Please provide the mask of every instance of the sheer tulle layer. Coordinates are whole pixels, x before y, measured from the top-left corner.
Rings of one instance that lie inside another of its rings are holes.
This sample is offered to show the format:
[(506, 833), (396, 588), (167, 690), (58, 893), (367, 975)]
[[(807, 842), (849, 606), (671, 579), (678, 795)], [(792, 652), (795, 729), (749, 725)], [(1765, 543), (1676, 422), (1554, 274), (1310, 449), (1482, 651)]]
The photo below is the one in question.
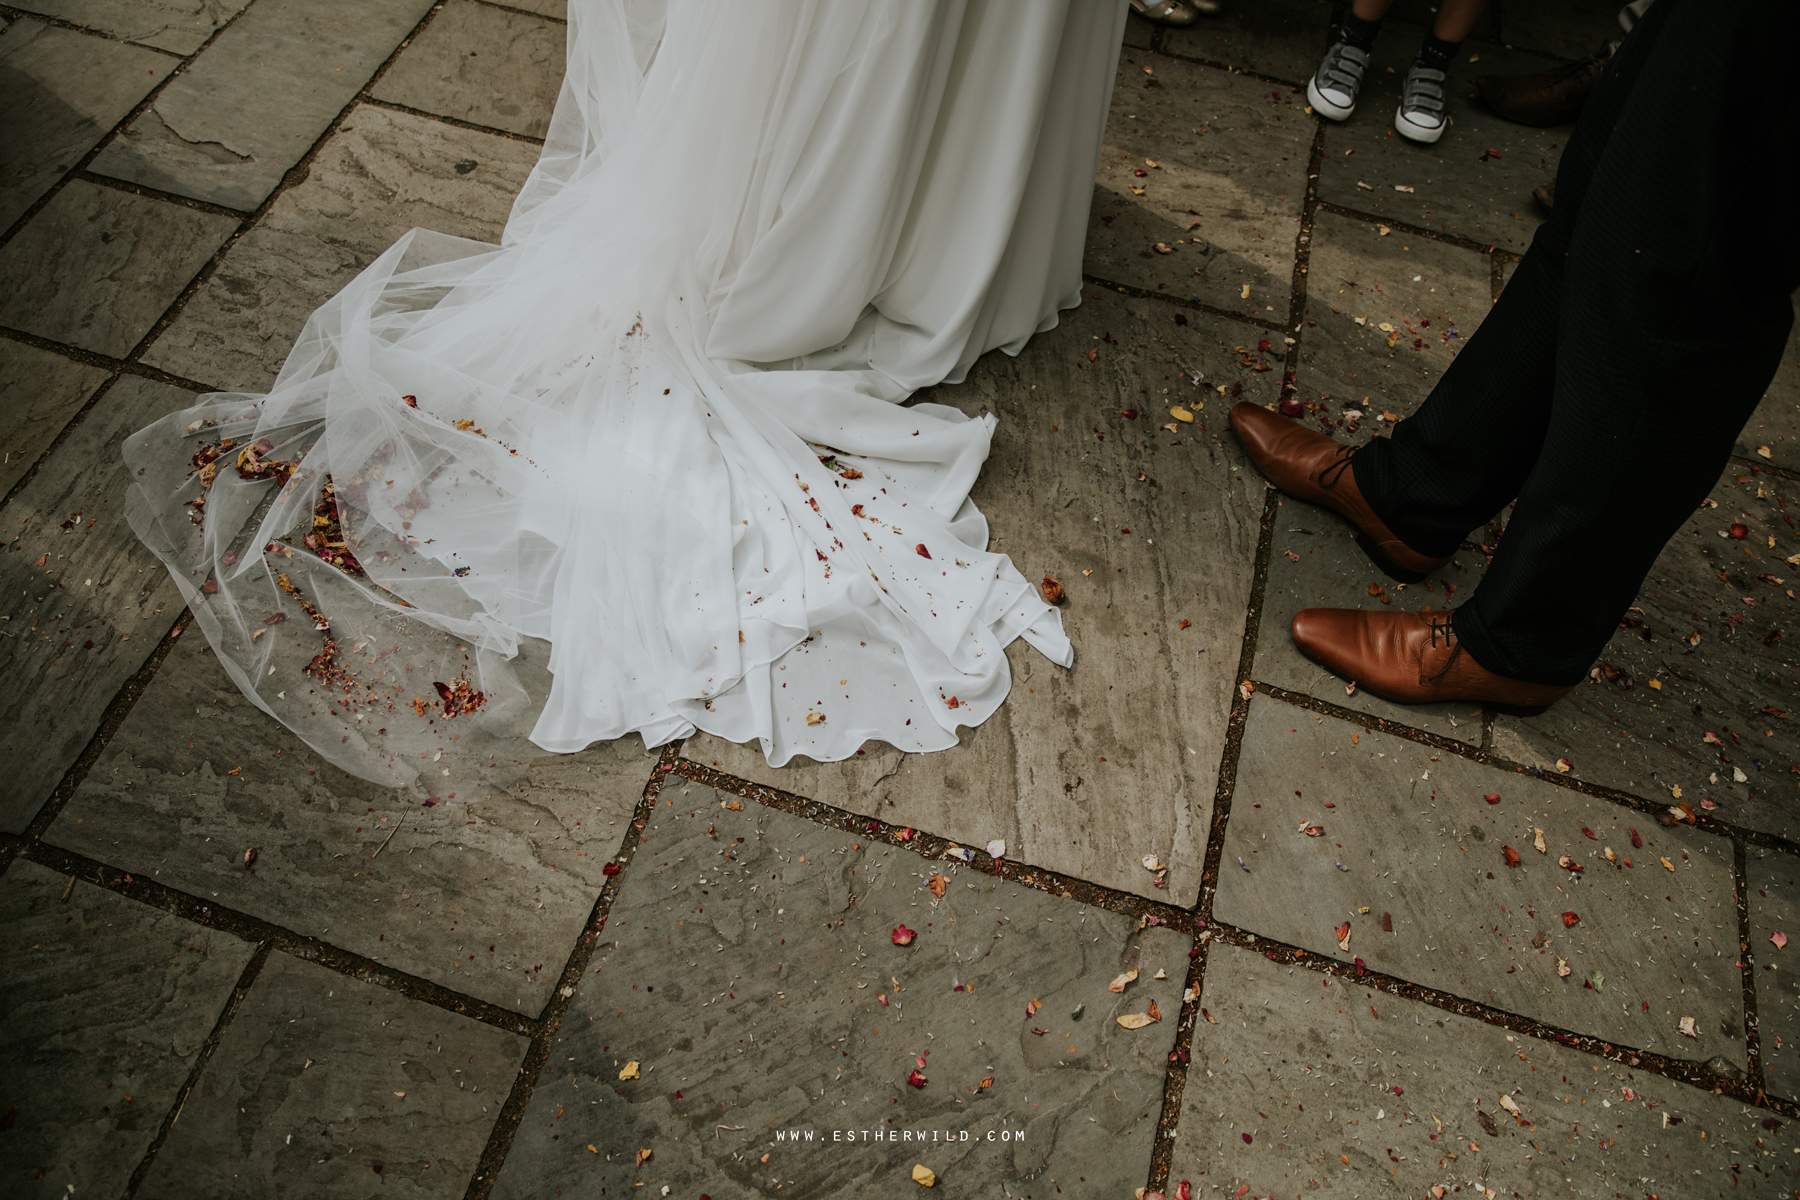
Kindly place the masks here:
[(960, 377), (982, 351), (1017, 348), (1079, 299), (1079, 253), (1124, 6), (1083, 3), (670, 4), (572, 3), (568, 70), (546, 148), (498, 247), (415, 229), (314, 314), (269, 395), (216, 394), (130, 439), (134, 528), (168, 565), (226, 669), (249, 696), (347, 771), (445, 797), (509, 779), (538, 748), (564, 752), (636, 731), (652, 746), (700, 729), (762, 745), (770, 761), (843, 758), (871, 738), (909, 750), (938, 750), (997, 709), (1011, 685), (1003, 647), (1021, 636), (1063, 666), (1073, 657), (1057, 616), (1004, 556), (986, 552), (987, 525), (968, 499), (994, 426), (938, 404), (900, 405), (915, 388)]

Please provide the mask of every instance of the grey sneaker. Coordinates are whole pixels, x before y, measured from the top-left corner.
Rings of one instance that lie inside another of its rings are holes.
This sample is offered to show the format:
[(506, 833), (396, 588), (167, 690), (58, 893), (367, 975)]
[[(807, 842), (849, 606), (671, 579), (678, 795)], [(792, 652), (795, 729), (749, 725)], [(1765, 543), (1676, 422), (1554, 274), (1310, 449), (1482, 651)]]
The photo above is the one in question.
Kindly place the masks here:
[(1307, 85), (1307, 97), (1315, 112), (1334, 121), (1344, 121), (1354, 113), (1359, 89), (1369, 60), (1368, 52), (1341, 41), (1329, 50)]
[(1446, 122), (1445, 72), (1415, 63), (1409, 69), (1405, 78), (1402, 101), (1395, 113), (1395, 130), (1408, 139), (1425, 144), (1435, 143), (1442, 135)]

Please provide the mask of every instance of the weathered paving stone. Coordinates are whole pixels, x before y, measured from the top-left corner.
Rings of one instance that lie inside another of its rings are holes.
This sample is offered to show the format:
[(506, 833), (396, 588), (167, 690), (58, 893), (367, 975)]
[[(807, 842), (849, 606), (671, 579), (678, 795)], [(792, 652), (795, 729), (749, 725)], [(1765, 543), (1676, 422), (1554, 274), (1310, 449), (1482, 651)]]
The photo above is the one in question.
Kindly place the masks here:
[(1303, 88), (1325, 51), (1331, 22), (1331, 6), (1318, 0), (1265, 0), (1254, 5), (1232, 5), (1218, 18), (1205, 20), (1186, 28), (1166, 29), (1161, 46), (1166, 53), (1267, 75)]
[(537, 158), (535, 146), (373, 106), (362, 106), (353, 113), (311, 164), (307, 180), (280, 196), (263, 219), (231, 248), (210, 280), (143, 357), (148, 364), (228, 390), (263, 391), (273, 382), (306, 318), (409, 229), (417, 227), (497, 243), (513, 199)]
[(0, 340), (0, 496), (4, 496), (21, 479), (106, 377), (105, 370), (12, 340)]
[(243, 10), (249, 0), (26, 0), (11, 7), (63, 20), (128, 41), (186, 56), (200, 49), (217, 30)]
[(1764, 397), (1738, 438), (1737, 453), (1751, 462), (1771, 463), (1789, 471), (1800, 471), (1800, 329), (1790, 337), (1780, 365)]
[[(1666, 830), (1647, 815), (1521, 774), (1496, 770), (1432, 748), (1257, 697), (1246, 730), (1215, 904), (1218, 919), (1334, 959), (1364, 959), (1370, 968), (1580, 1033), (1682, 1059), (1719, 1061), (1738, 1072), (1747, 1065), (1731, 843), (1684, 826)], [(1697, 1021), (1697, 1039), (1681, 1036), (1677, 1023), (1689, 1015)], [(1340, 950), (1336, 928), (1351, 923), (1350, 948)], [(1505, 846), (1516, 849), (1522, 865), (1506, 866)], [(1558, 866), (1563, 855), (1583, 865), (1579, 873)], [(1534, 849), (1534, 829), (1543, 829), (1547, 850)], [(1605, 847), (1634, 866), (1607, 863)], [(1566, 961), (1572, 975), (1558, 977), (1558, 957)]]
[(120, 451), (125, 438), (169, 412), (191, 405), (191, 394), (140, 378), (124, 377), (114, 385), (5, 509), (8, 542), (0, 545), (0, 676), (7, 684), (0, 696), (0, 777), (0, 830), (21, 833), (90, 741), (117, 692), (142, 666), (181, 609), (179, 594), (154, 556), (137, 541), (123, 514), (130, 481)]
[[(1782, 473), (1733, 462), (1710, 495), (1719, 507), (1701, 509), (1679, 530), (1658, 559), (1621, 627), (1599, 656), (1600, 679), (1591, 678), (1537, 717), (1496, 716), (1494, 750), (1526, 766), (1551, 769), (1560, 757), (1570, 760), (1572, 776), (1669, 804), (1684, 802), (1731, 823), (1800, 840), (1800, 707), (1793, 702), (1800, 693), (1800, 610), (1791, 594), (1800, 583), (1800, 568), (1784, 560), (1800, 551), (1800, 535), (1782, 518), (1800, 509), (1800, 490)], [(1741, 541), (1726, 536), (1735, 522), (1747, 530)], [(1625, 674), (1608, 682), (1607, 669)]]
[[(539, 762), (518, 786), (487, 799), (423, 806), (409, 794), (357, 779), (331, 767), (235, 689), (197, 632), (176, 647), (45, 837), (49, 841), (516, 1011), (536, 1013), (546, 1001), (603, 884), (602, 863), (615, 852), (655, 762), (634, 738)], [(249, 846), (259, 849), (253, 871), (242, 861)]]
[(1359, 688), (1303, 655), (1291, 637), (1292, 618), (1302, 609), (1322, 607), (1443, 611), (1468, 598), (1481, 577), (1482, 555), (1460, 550), (1448, 565), (1422, 582), (1399, 582), (1377, 567), (1358, 541), (1355, 528), (1332, 511), (1282, 496), (1278, 503), (1272, 553), (1253, 670), (1255, 680), (1368, 714), (1372, 717), (1477, 745), (1482, 739), (1482, 708), (1476, 702), (1444, 702), (1414, 705), (1394, 703)]
[(82, 157), (177, 65), (177, 60), (156, 52), (19, 18), (0, 30), (0, 112), (6, 113), (6, 137), (0, 140), (0, 229), (9, 226)]
[[(1014, 858), (1095, 882), (1185, 904), (1196, 894), (1230, 706), (1264, 489), (1222, 422), (1222, 398), (1174, 378), (1180, 365), (1203, 371), (1210, 386), (1243, 386), (1253, 399), (1273, 399), (1281, 372), (1245, 369), (1234, 347), (1256, 344), (1253, 328), (1091, 288), (1057, 329), (1033, 339), (1017, 359), (991, 353), (962, 383), (920, 397), (1000, 417), (992, 452), (972, 495), (992, 529), (991, 548), (1008, 553), (1028, 580), (1052, 574), (1068, 591), (1063, 622), (1075, 646), (1076, 664), (1065, 673), (1019, 642), (1009, 652), (1014, 684), (1007, 705), (950, 752), (907, 756), (878, 743), (844, 763), (768, 768), (760, 750), (705, 737), (688, 741), (684, 754), (734, 775), (979, 846), (1005, 837)], [(1140, 861), (1151, 852), (1171, 864), (1166, 890), (1156, 889)], [(1170, 420), (1168, 402), (1197, 403), (1212, 396), (1191, 425)]]
[(463, 1195), (528, 1044), (526, 1038), (277, 952), (271, 955), (213, 1053), (137, 1194), (149, 1200), (176, 1200), (199, 1195), (257, 1200), (264, 1197), (362, 1197), (376, 1194), (449, 1198)]
[[(1393, 428), (1383, 415), (1412, 416), (1492, 307), (1492, 279), (1488, 257), (1465, 248), (1395, 230), (1384, 235), (1379, 224), (1327, 212), (1319, 214), (1314, 222), (1304, 328), (1301, 332), (1296, 380), (1300, 398), (1308, 407), (1307, 423), (1355, 445)], [(1348, 409), (1364, 413), (1361, 418), (1345, 416)]]
[(6, 1137), (0, 1141), (0, 1187), (17, 1200), (122, 1193), (173, 1104), (255, 948), (240, 939), (155, 910), (86, 883), (76, 883), (30, 861), (15, 861), (0, 881), (0, 929), (4, 930), (5, 989), (0, 989), (0, 1074), (5, 1079)]
[(1800, 968), (1795, 967), (1795, 955), (1770, 940), (1778, 933), (1793, 940), (1795, 951), (1800, 951), (1800, 864), (1792, 855), (1761, 847), (1746, 847), (1746, 877), (1749, 917), (1749, 960), (1754, 964), (1760, 1056), (1767, 1088), (1773, 1095), (1800, 1096)]
[[(510, 1200), (565, 1194), (661, 1193), (739, 1198), (791, 1194), (838, 1197), (913, 1194), (912, 1166), (923, 1163), (956, 1195), (1125, 1196), (1147, 1176), (1190, 943), (1188, 937), (971, 871), (953, 858), (935, 861), (752, 803), (733, 811), (729, 796), (672, 778), (611, 910), (594, 962), (564, 1019), (493, 1195)], [(1145, 1012), (1153, 1001), (1164, 1019), (1136, 1032), (1119, 1027), (1117, 1016)], [(890, 932), (902, 923), (918, 935), (910, 946), (893, 945)], [(1109, 981), (1135, 967), (1140, 977), (1117, 995)], [(927, 887), (936, 873), (946, 877), (941, 901)], [(640, 1149), (654, 1156), (633, 1170)], [(917, 1068), (925, 1086), (907, 1086)]]
[(1304, 97), (1268, 82), (1128, 48), (1122, 55), (1099, 167), (1084, 264), (1088, 274), (1182, 298), (1193, 297), (1227, 311), (1285, 322), (1292, 282), (1295, 247), (1313, 129), (1302, 109)]
[(561, 22), (466, 0), (448, 0), (423, 33), (410, 44), (372, 92), (373, 98), (529, 137), (544, 137), (564, 71), (566, 26)]
[(8, 297), (0, 301), (0, 323), (117, 358), (128, 354), (240, 223), (236, 219), (76, 180), (57, 194), (10, 243), (0, 250), (0, 274), (16, 282)]
[[(1230, 1196), (1246, 1187), (1256, 1195), (1427, 1196), (1439, 1185), (1451, 1196), (1788, 1196), (1798, 1182), (1794, 1125), (1751, 1106), (1612, 1061), (1337, 979), (1273, 963), (1246, 949), (1218, 945), (1210, 953), (1201, 1001), (1219, 1023), (1197, 1022), (1169, 1188), (1186, 1177), (1195, 1196)], [(1519, 1106), (1522, 1123), (1501, 1107), (1502, 1094)]]
[(253, 4), (208, 46), (207, 50), (95, 159), (92, 169), (98, 173), (238, 209), (256, 209), (432, 5), (430, 0), (282, 0)]
[(1451, 126), (1436, 144), (1422, 147), (1393, 132), (1392, 122), (1406, 68), (1418, 51), (1418, 37), (1401, 27), (1385, 31), (1375, 50), (1356, 113), (1344, 123), (1328, 123), (1317, 196), (1326, 202), (1522, 254), (1544, 215), (1531, 194), (1534, 188), (1551, 179), (1573, 126), (1536, 129), (1507, 122), (1486, 109), (1467, 80), (1479, 73), (1503, 75), (1543, 70), (1546, 60), (1471, 39), (1452, 71), (1449, 85)]

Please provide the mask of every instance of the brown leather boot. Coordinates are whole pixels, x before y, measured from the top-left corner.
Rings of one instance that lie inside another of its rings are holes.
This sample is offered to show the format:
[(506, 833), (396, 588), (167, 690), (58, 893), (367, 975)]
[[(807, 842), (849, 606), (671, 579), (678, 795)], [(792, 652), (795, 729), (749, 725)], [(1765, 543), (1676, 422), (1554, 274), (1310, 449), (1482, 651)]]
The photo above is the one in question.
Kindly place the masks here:
[(1451, 613), (1417, 613), (1336, 609), (1308, 609), (1295, 614), (1291, 634), (1303, 653), (1366, 690), (1395, 702), (1472, 701), (1511, 707), (1534, 708), (1550, 704), (1567, 694), (1572, 687), (1534, 684), (1499, 676), (1481, 666), (1456, 638)]
[(1271, 482), (1291, 496), (1333, 509), (1357, 526), (1397, 574), (1423, 576), (1444, 566), (1450, 557), (1428, 557), (1408, 547), (1372, 511), (1356, 484), (1352, 462), (1355, 449), (1246, 400), (1232, 407), (1229, 420), (1248, 453)]
[(1580, 114), (1588, 96), (1603, 72), (1610, 58), (1610, 52), (1603, 50), (1587, 58), (1543, 72), (1516, 76), (1480, 76), (1471, 80), (1493, 111), (1507, 120), (1532, 126), (1547, 127), (1573, 122)]

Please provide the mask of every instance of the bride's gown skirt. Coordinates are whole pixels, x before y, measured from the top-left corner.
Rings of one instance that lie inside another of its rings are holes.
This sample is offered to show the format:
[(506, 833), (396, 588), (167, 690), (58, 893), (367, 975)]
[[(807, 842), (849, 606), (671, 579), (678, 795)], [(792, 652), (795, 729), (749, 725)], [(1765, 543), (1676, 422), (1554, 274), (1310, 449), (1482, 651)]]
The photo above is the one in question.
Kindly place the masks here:
[(987, 524), (968, 498), (996, 424), (935, 404), (901, 405), (914, 390), (961, 377), (986, 350), (1016, 351), (1079, 300), (1082, 241), (1125, 12), (1123, 0), (670, 0), (571, 0), (567, 73), (541, 159), (515, 204), (500, 247), (421, 230), (410, 232), (311, 317), (269, 395), (215, 394), (130, 439), (133, 526), (171, 570), (221, 663), (247, 695), (344, 770), (434, 797), (505, 782), (532, 756), (638, 732), (650, 746), (699, 731), (760, 743), (769, 761), (842, 759), (873, 738), (910, 752), (943, 749), (1001, 705), (1011, 684), (1004, 646), (1020, 636), (1060, 665), (1073, 659), (1058, 616), (1005, 556), (986, 551)]

